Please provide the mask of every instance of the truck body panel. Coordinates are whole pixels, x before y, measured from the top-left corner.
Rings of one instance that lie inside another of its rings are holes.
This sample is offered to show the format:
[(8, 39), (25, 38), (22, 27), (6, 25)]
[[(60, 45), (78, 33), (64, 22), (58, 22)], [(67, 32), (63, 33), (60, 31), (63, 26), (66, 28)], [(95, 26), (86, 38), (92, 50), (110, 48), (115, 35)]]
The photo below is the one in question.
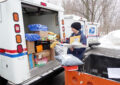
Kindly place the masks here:
[[(63, 38), (63, 34), (61, 21), (63, 20), (63, 8), (47, 3), (46, 4), (48, 6), (42, 6), (46, 3), (43, 3), (42, 5), (40, 0), (8, 0), (8, 1), (1, 3), (0, 4), (0, 28), (2, 29), (0, 32), (0, 49), (2, 49), (6, 52), (2, 53), (0, 51), (0, 76), (11, 82), (15, 84), (19, 84), (25, 81), (26, 81), (32, 77), (34, 77), (30, 75), (33, 74), (29, 68), (27, 52), (26, 45), (25, 35), (27, 27), (27, 24), (23, 24), (26, 22), (23, 22), (25, 18), (24, 17), (23, 13), (22, 4), (26, 4), (30, 6), (32, 5), (33, 6), (39, 8), (39, 7), (44, 9), (46, 10), (55, 11), (57, 15), (51, 14), (49, 16), (45, 15), (42, 16), (44, 17), (39, 17), (39, 18), (35, 16), (29, 17), (31, 20), (29, 24), (41, 24), (48, 25), (48, 27), (52, 29), (49, 30), (60, 34), (61, 38)], [(16, 35), (21, 35), (21, 39), (22, 41), (21, 43), (17, 43), (16, 40)], [(15, 30), (15, 25), (19, 25), (20, 27), (20, 33), (16, 33)], [(21, 45), (23, 49), (23, 51), (22, 53), (18, 53), (18, 48), (16, 48), (20, 45)], [(51, 66), (51, 68), (46, 70), (45, 69), (45, 73), (52, 69), (52, 70), (59, 66), (60, 65), (56, 64), (57, 66)], [(13, 16), (14, 14), (18, 14), (19, 20), (17, 21), (15, 21)], [(58, 21), (53, 21), (55, 20), (56, 20), (56, 16)], [(50, 23), (51, 18), (53, 20)], [(41, 19), (41, 20), (38, 19), (42, 18)], [(43, 19), (45, 18), (46, 20)], [(37, 20), (32, 20), (35, 19)], [(36, 76), (35, 74), (34, 76)]]
[(86, 31), (87, 40), (88, 44), (92, 44), (99, 43), (98, 38), (99, 40), (99, 30), (98, 29), (100, 25), (99, 23), (91, 22), (87, 22), (87, 26)]

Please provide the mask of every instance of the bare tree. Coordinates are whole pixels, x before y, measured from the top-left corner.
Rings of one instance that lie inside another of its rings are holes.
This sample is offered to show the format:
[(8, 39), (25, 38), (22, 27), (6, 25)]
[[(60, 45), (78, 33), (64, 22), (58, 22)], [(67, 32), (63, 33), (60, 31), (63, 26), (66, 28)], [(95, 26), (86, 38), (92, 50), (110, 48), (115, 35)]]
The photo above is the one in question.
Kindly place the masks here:
[[(105, 31), (103, 32), (108, 33), (110, 31), (115, 30), (115, 29), (120, 27), (119, 23), (120, 19), (118, 18), (120, 18), (120, 14), (116, 11), (115, 11), (117, 7), (116, 8), (116, 4), (117, 4), (119, 0), (62, 0), (62, 3), (65, 10), (65, 14), (73, 14), (84, 17), (89, 21), (94, 22), (99, 22), (101, 24), (100, 29), (100, 31)], [(54, 0), (49, 0), (49, 2), (53, 2)], [(58, 1), (60, 0), (55, 0), (57, 1)]]
[[(116, 1), (112, 0), (74, 0), (71, 2), (68, 0), (64, 0), (65, 13), (70, 14), (70, 13), (73, 14), (73, 13), (80, 16), (84, 17), (89, 21), (93, 22), (97, 22), (101, 23), (101, 28), (100, 26), (101, 31), (105, 31), (103, 32), (107, 33), (112, 30), (115, 30), (112, 28), (115, 28), (114, 24), (115, 20), (114, 20), (116, 16), (115, 17), (116, 13), (117, 12), (115, 12), (117, 0)], [(117, 19), (116, 23), (118, 21)], [(110, 26), (111, 25), (113, 26)]]

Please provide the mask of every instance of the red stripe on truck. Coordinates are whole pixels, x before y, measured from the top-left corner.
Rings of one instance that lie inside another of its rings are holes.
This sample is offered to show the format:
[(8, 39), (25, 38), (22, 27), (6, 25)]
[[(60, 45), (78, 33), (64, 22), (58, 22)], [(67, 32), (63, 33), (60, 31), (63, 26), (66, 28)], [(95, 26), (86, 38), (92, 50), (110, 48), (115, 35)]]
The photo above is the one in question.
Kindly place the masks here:
[[(18, 53), (17, 50), (7, 50), (6, 48), (5, 52), (10, 53)], [(24, 48), (23, 51), (27, 51), (27, 48)]]

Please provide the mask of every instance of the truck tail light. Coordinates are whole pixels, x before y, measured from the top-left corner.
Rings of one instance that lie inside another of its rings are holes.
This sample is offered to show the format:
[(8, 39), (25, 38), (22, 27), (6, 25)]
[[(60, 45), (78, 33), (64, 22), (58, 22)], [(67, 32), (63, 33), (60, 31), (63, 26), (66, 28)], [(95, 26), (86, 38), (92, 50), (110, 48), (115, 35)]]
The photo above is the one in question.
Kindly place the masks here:
[(62, 25), (64, 25), (64, 20), (62, 20)]
[(63, 33), (63, 37), (65, 38), (65, 33)]
[(5, 53), (5, 50), (4, 49), (0, 49), (0, 53)]
[(21, 39), (21, 35), (16, 35), (16, 41), (17, 43), (21, 43), (22, 42)]
[(20, 25), (16, 24), (15, 25), (15, 31), (16, 33), (20, 33)]
[(19, 17), (18, 13), (13, 13), (13, 17), (14, 21), (18, 22), (19, 21)]
[(63, 25), (62, 30), (65, 31), (65, 27)]
[(47, 4), (43, 2), (41, 2), (42, 7), (43, 6), (47, 6)]
[(22, 45), (18, 45), (17, 48), (18, 53), (22, 53), (23, 51), (23, 49)]

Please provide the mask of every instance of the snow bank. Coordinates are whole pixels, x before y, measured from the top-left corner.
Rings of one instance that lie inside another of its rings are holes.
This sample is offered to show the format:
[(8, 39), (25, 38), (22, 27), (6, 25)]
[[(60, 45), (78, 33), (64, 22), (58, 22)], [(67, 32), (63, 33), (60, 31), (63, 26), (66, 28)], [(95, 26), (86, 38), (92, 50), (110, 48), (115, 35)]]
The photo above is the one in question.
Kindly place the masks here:
[(101, 44), (99, 47), (107, 48), (112, 49), (120, 49), (120, 30), (116, 30), (116, 31), (111, 32), (107, 35), (104, 36), (99, 39), (99, 41)]
[(120, 45), (120, 30), (118, 30), (116, 31), (110, 32), (109, 35), (110, 37), (109, 38), (112, 43), (116, 45)]

